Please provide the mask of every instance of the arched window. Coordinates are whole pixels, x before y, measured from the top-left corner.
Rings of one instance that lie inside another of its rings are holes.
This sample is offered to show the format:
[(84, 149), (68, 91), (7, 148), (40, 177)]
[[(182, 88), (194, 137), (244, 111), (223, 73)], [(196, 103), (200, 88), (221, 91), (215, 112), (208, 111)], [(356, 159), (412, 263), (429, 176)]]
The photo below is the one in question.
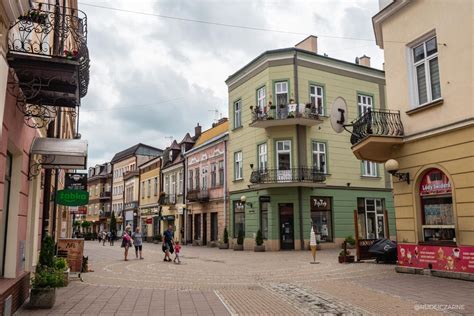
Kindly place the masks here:
[(439, 169), (434, 168), (427, 171), (422, 177), (419, 193), (421, 202), (421, 213), (423, 236), (423, 241), (436, 243), (443, 242), (456, 242), (454, 215), (453, 211), (452, 192), (451, 184), (448, 177)]

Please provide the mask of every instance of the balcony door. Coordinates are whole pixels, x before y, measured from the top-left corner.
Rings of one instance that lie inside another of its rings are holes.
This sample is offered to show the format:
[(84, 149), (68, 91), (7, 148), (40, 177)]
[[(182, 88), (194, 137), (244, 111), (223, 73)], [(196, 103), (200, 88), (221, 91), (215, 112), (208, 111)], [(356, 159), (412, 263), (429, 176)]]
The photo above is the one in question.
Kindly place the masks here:
[(292, 180), (291, 163), (291, 141), (289, 140), (276, 141), (276, 152), (277, 174), (277, 182), (289, 182)]

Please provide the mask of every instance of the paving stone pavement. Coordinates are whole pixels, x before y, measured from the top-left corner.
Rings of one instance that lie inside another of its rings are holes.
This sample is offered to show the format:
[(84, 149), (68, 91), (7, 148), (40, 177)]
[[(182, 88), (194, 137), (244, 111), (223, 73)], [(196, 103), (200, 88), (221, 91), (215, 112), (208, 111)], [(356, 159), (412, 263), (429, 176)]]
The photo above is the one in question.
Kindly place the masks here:
[(433, 315), (441, 312), (457, 314), (474, 314), (474, 282), (446, 279), (416, 275), (399, 274), (394, 271), (394, 266), (374, 263), (337, 264), (337, 250), (326, 250), (318, 252), (319, 265), (310, 264), (310, 252), (293, 251), (256, 253), (248, 251), (238, 252), (213, 248), (184, 246), (182, 250), (182, 264), (167, 263), (162, 261), (163, 254), (159, 245), (144, 244), (144, 260), (135, 260), (133, 252), (129, 261), (123, 261), (123, 250), (118, 246), (103, 246), (95, 242), (86, 242), (85, 254), (95, 272), (84, 274), (84, 282), (74, 281), (66, 288), (59, 289), (55, 308), (47, 311), (33, 311), (23, 308), (17, 315), (219, 315), (313, 315), (317, 314), (332, 315)]

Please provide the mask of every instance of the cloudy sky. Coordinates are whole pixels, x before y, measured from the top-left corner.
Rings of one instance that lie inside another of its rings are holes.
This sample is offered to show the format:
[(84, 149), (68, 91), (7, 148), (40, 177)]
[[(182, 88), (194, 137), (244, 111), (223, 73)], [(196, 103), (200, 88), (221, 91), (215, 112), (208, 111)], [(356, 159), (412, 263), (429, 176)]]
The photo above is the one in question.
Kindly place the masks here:
[[(207, 129), (218, 115), (227, 116), (227, 89), (224, 81), (229, 76), (265, 50), (291, 47), (309, 34), (318, 36), (318, 51), (333, 57), (353, 62), (356, 56), (369, 55), (372, 59), (372, 67), (382, 68), (383, 52), (375, 45), (371, 18), (378, 10), (378, 1), (328, 0), (231, 0), (161, 0), (93, 1), (79, 1), (79, 7), (88, 14), (88, 43), (91, 60), (91, 77), (88, 95), (83, 99), (80, 117), (80, 131), (84, 139), (89, 141), (89, 165), (109, 161), (115, 153), (139, 142), (162, 148), (170, 144), (171, 138), (181, 140), (186, 132), (192, 132), (197, 122)], [(167, 18), (152, 15), (158, 15), (285, 32), (262, 31), (214, 25)]]

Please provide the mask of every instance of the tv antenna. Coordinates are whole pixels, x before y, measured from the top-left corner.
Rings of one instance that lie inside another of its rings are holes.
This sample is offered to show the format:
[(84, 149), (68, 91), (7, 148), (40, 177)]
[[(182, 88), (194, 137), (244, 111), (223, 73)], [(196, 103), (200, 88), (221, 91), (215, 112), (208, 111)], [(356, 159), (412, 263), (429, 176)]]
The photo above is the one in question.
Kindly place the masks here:
[(207, 110), (210, 112), (214, 112), (214, 121), (217, 122), (222, 118), (222, 114), (217, 108), (215, 109)]

